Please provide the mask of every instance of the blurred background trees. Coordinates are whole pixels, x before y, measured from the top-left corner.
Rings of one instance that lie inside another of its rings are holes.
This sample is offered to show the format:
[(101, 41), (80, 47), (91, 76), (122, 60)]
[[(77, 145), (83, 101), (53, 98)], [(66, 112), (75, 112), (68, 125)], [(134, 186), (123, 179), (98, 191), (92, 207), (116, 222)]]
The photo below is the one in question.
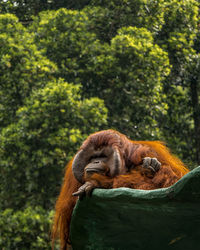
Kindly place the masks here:
[(0, 249), (50, 249), (47, 229), (52, 216), (51, 210), (59, 191), (65, 166), (79, 147), (81, 143), (89, 134), (102, 129), (112, 128), (118, 130), (133, 139), (152, 140), (156, 139), (163, 140), (191, 169), (200, 163), (200, 43), (199, 2), (194, 0), (147, 1), (143, 0), (111, 0), (60, 1), (48, 0), (26, 1), (2, 0), (0, 4), (0, 89), (0, 173), (1, 177), (0, 188), (0, 203), (2, 223), (0, 223)]

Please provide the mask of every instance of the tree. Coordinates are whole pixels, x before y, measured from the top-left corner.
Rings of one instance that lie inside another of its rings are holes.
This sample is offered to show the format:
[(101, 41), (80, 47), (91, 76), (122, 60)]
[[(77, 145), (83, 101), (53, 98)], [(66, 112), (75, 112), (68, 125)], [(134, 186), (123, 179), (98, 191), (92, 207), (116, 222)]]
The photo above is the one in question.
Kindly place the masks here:
[[(100, 1), (92, 0), (90, 6), (99, 6), (95, 8), (88, 7), (84, 9), (92, 23), (98, 38), (104, 41), (110, 41), (116, 34), (118, 28), (130, 26), (143, 27), (147, 28), (152, 33), (154, 40), (162, 49), (168, 53), (171, 66), (171, 72), (164, 82), (163, 94), (167, 96), (166, 103), (167, 101), (168, 111), (160, 116), (159, 121), (159, 126), (163, 132), (164, 138), (175, 151), (175, 152), (188, 161), (197, 161), (200, 165), (199, 156), (200, 152), (199, 137), (199, 100), (198, 60), (199, 36), (197, 33), (198, 15), (198, 1), (193, 0), (187, 1), (178, 0), (149, 2), (137, 0), (137, 1)], [(197, 156), (194, 158), (195, 152)]]
[(76, 0), (67, 0), (69, 1), (63, 0), (28, 0), (30, 1), (24, 0), (2, 0), (0, 3), (0, 10), (2, 14), (9, 13), (15, 14), (20, 20), (23, 24), (27, 25), (28, 24), (32, 21), (32, 16), (37, 16), (41, 11), (57, 9), (64, 7), (70, 9), (80, 9), (82, 8), (90, 2), (90, 0), (84, 0), (80, 1)]
[[(167, 54), (158, 46), (154, 44), (153, 37), (150, 32), (143, 28), (126, 28), (119, 30), (117, 35), (110, 40), (110, 44), (101, 42), (94, 33), (89, 32), (91, 28), (91, 24), (87, 16), (84, 11), (74, 11), (61, 9), (55, 12), (42, 13), (33, 23), (30, 30), (35, 33), (35, 40), (40, 49), (46, 48), (43, 52), (48, 58), (58, 65), (58, 76), (63, 77), (66, 81), (81, 82), (83, 87), (83, 93), (85, 97), (97, 96), (104, 99), (105, 103), (109, 110), (109, 126), (115, 128), (136, 138), (140, 137), (149, 138), (159, 134), (156, 130), (156, 117), (160, 112), (164, 112), (166, 108), (162, 99), (162, 81), (169, 73), (170, 69)], [(141, 118), (141, 113), (146, 114), (146, 119)]]
[(170, 60), (171, 68), (171, 72), (164, 82), (163, 94), (167, 96), (166, 103), (167, 101), (168, 111), (160, 116), (159, 121), (159, 126), (163, 132), (164, 138), (172, 149), (182, 157), (188, 161), (195, 161), (200, 164), (199, 125), (199, 78), (198, 61), (199, 45), (199, 33), (197, 33), (197, 26), (199, 17), (198, 8), (198, 1), (193, 0), (187, 1), (178, 0), (149, 2), (143, 1), (105, 1), (100, 1), (92, 0), (89, 6), (99, 6), (94, 8), (88, 7), (84, 9), (91, 21), (91, 28), (94, 29), (98, 38), (104, 41), (110, 41), (116, 34), (118, 28), (130, 26), (145, 27), (152, 33), (154, 40), (161, 48), (167, 52)]
[(198, 165), (200, 165), (200, 78), (199, 74), (200, 70), (200, 54), (198, 54), (197, 54), (195, 59), (194, 57), (193, 65), (191, 65), (191, 69), (189, 72), (188, 82), (190, 83), (190, 92), (191, 100), (192, 112), (194, 123), (194, 141), (196, 157)]
[(35, 19), (30, 28), (30, 32), (31, 30), (35, 36), (35, 42), (44, 55), (46, 55), (51, 61), (55, 62), (59, 69), (57, 77), (61, 77), (70, 82), (80, 83), (81, 78), (81, 74), (86, 74), (85, 71), (87, 71), (85, 65), (91, 56), (89, 51), (95, 51), (99, 50), (99, 53), (101, 53), (101, 45), (96, 36), (96, 35), (88, 30), (88, 25), (87, 25), (89, 21), (87, 16), (84, 12), (74, 11), (63, 9), (57, 11), (53, 11), (43, 12), (37, 17)]
[[(51, 223), (53, 214), (52, 211), (49, 212), (38, 206), (36, 207), (28, 207), (23, 210), (17, 211), (12, 210), (14, 209), (9, 208), (5, 210), (0, 212), (0, 245), (1, 249), (37, 249), (50, 250), (51, 248), (49, 233), (51, 227)], [(58, 247), (55, 249), (59, 249)]]
[[(164, 93), (171, 98), (167, 98), (168, 108), (168, 114), (159, 125), (162, 126), (164, 135), (170, 143), (171, 147), (191, 165), (195, 165), (192, 162), (200, 163), (198, 159), (198, 153), (200, 150), (200, 145), (198, 144), (199, 136), (198, 127), (199, 121), (198, 108), (199, 110), (198, 97), (198, 69), (198, 53), (194, 45), (197, 36), (198, 14), (198, 5), (197, 1), (181, 1), (173, 0), (168, 3), (167, 6), (164, 17), (165, 23), (160, 33), (157, 37), (160, 45), (168, 51), (170, 62), (172, 66), (171, 74), (169, 76), (166, 80), (164, 86)], [(192, 90), (194, 85), (197, 90)]]
[(167, 53), (162, 50), (159, 46), (155, 45), (151, 33), (144, 28), (136, 28), (130, 27), (120, 29), (115, 37), (111, 41), (110, 46), (106, 45), (103, 53), (95, 58), (95, 60), (92, 58), (88, 63), (88, 68), (92, 70), (95, 75), (93, 82), (90, 86), (90, 90), (97, 88), (99, 97), (104, 99), (109, 111), (109, 125), (127, 134), (133, 138), (144, 138), (149, 139), (160, 137), (160, 132), (157, 128), (157, 118), (160, 114), (166, 112), (166, 108), (164, 97), (162, 94), (162, 82), (169, 73), (170, 69)]
[(0, 171), (1, 177), (0, 190), (1, 208), (6, 208), (11, 207), (20, 209), (27, 204), (35, 205), (36, 204), (47, 208), (51, 207), (54, 202), (59, 189), (63, 173), (62, 173), (64, 165), (70, 160), (84, 139), (91, 133), (101, 129), (106, 125), (107, 111), (102, 100), (96, 98), (82, 99), (80, 93), (80, 86), (66, 83), (61, 80), (50, 82), (43, 88), (33, 91), (32, 95), (26, 99), (23, 106), (17, 110), (17, 118), (16, 122), (11, 124), (3, 129), (0, 138), (1, 143), (0, 150), (1, 166)]
[(53, 79), (53, 75), (56, 70), (56, 66), (41, 54), (34, 43), (32, 37), (14, 15), (7, 14), (5, 15), (0, 15), (0, 28), (1, 32), (0, 37), (0, 85), (0, 128), (7, 125), (15, 120), (16, 116), (15, 115), (16, 111), (19, 107), (23, 106), (25, 98), (27, 98), (34, 89), (40, 88), (45, 86), (46, 81)]

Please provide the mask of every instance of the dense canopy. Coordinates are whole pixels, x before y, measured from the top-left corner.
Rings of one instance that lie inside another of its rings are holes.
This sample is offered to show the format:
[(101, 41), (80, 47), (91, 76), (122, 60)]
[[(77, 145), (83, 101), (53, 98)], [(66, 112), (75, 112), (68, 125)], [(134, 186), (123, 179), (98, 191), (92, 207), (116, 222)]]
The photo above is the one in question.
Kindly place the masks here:
[[(200, 33), (199, 0), (160, 0), (156, 1), (136, 0), (69, 1), (39, 0), (35, 1), (15, 0), (5, 0), (0, 2), (0, 157), (0, 203), (2, 223), (0, 223), (0, 249), (50, 249), (47, 229), (51, 220), (53, 207), (61, 185), (63, 173), (66, 164), (73, 156), (83, 141), (89, 134), (99, 130), (111, 128), (119, 131), (134, 140), (163, 140), (191, 169), (200, 164)], [(20, 226), (12, 233), (14, 223)]]

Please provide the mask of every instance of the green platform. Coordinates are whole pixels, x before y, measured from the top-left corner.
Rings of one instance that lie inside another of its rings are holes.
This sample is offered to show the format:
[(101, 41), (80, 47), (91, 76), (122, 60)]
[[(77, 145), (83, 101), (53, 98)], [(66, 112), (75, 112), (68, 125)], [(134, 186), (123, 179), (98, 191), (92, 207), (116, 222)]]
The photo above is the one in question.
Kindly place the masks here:
[(85, 198), (77, 203), (73, 213), (71, 227), (71, 238), (73, 250), (83, 250), (87, 249), (94, 250), (159, 250), (171, 249), (182, 250), (196, 250), (200, 249), (200, 166), (186, 175), (174, 185), (168, 188), (149, 191), (135, 190), (126, 188), (110, 189), (95, 189), (91, 198)]

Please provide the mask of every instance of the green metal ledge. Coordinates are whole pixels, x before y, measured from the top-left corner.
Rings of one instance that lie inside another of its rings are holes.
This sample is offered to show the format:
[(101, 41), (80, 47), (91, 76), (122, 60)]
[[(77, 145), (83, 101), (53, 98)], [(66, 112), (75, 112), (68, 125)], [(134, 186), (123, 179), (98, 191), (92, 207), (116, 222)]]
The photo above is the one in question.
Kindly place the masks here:
[(95, 189), (91, 197), (78, 201), (73, 212), (70, 234), (73, 250), (152, 250), (166, 250), (170, 249), (183, 250), (195, 250), (200, 249), (200, 166), (190, 172), (171, 187), (149, 191), (141, 190), (136, 190), (127, 188), (109, 189)]

